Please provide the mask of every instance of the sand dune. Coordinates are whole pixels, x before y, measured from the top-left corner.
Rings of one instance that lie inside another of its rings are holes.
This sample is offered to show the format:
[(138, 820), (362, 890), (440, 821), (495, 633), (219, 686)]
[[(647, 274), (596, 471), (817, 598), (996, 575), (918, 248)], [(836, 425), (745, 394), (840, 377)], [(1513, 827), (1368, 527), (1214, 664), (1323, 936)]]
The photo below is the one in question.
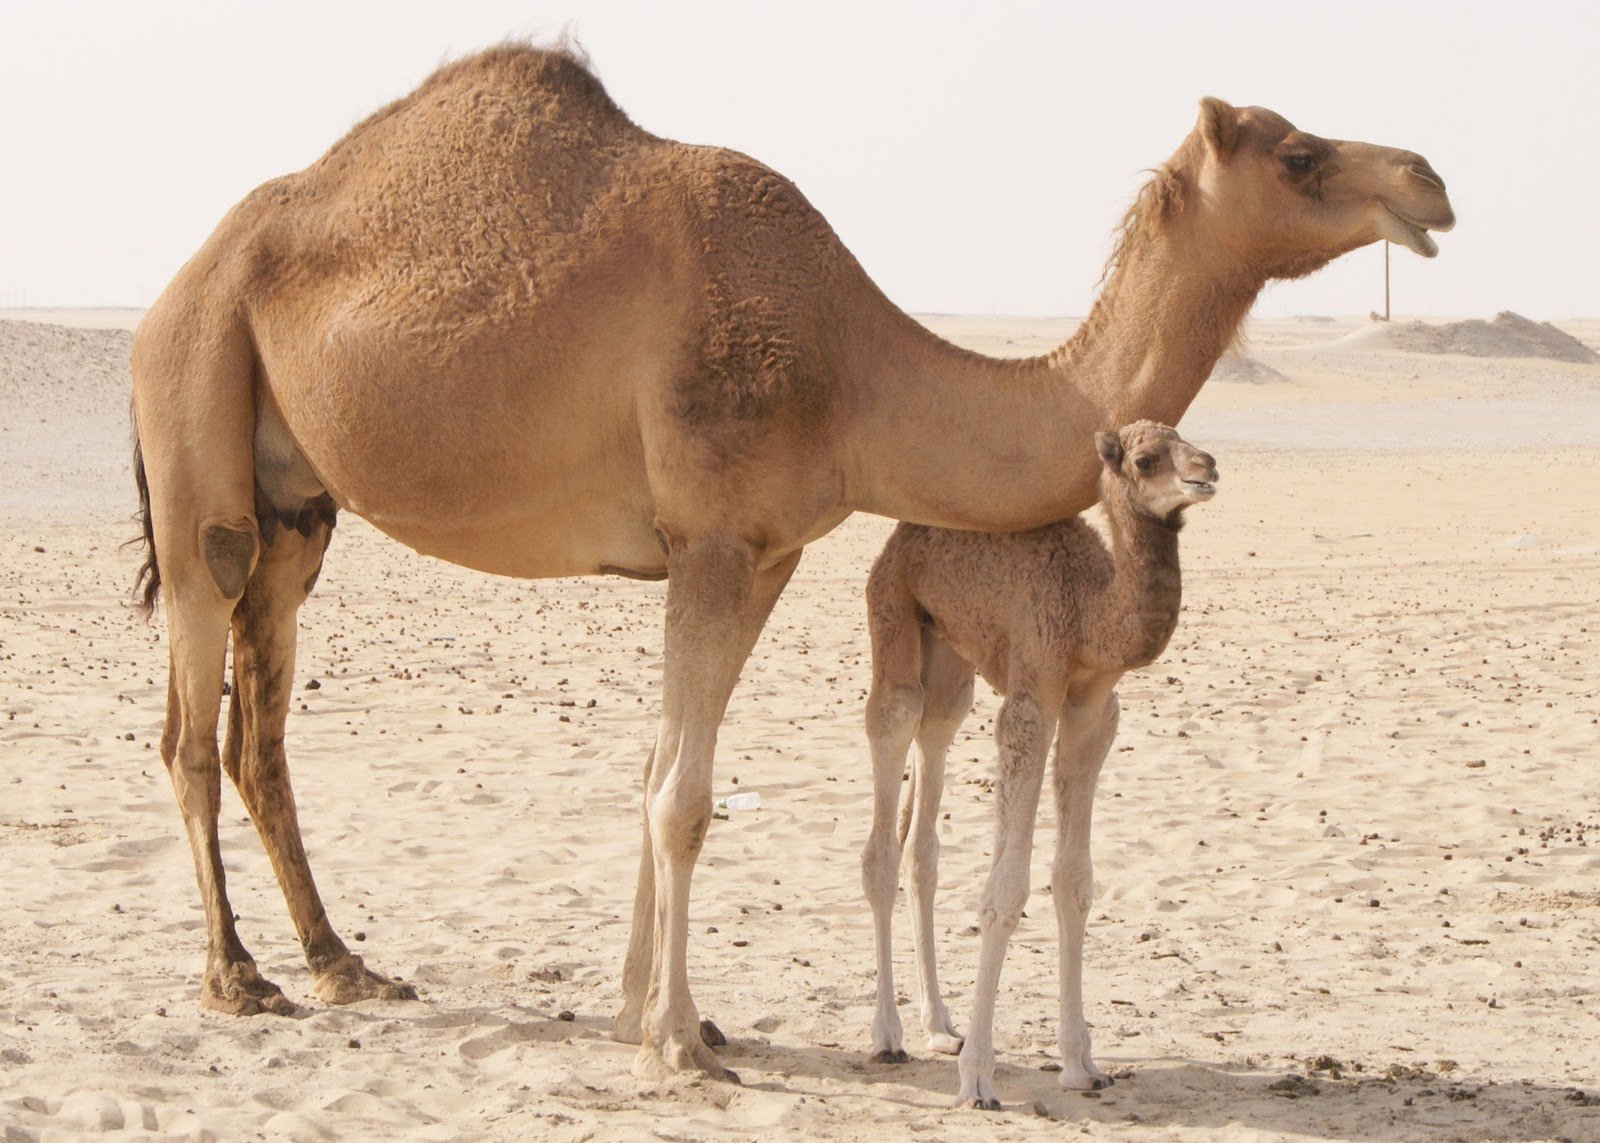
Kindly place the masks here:
[(1212, 381), (1235, 382), (1254, 384), (1269, 384), (1288, 380), (1287, 375), (1255, 357), (1231, 349), (1219, 359), (1208, 380)]
[[(1575, 432), (1540, 445), (1546, 415), (1590, 425), (1600, 369), (1561, 362), (1329, 347), (1342, 323), (1257, 323), (1251, 354), (1289, 378), (1270, 385), (1209, 385), (1183, 429), (1220, 459), (1220, 494), (1184, 533), (1186, 611), (1165, 660), (1124, 681), (1122, 729), (1100, 785), (1085, 984), (1098, 1061), (1119, 1083), (1091, 1098), (1054, 1085), (1056, 975), (1048, 845), (1034, 853), (1032, 898), (1007, 960), (996, 1021), (1002, 1113), (953, 1112), (954, 1062), (924, 1052), (907, 1005), (909, 1066), (867, 1065), (873, 982), (870, 922), (857, 874), (872, 787), (860, 721), (869, 668), (860, 588), (889, 523), (858, 517), (812, 547), (746, 670), (722, 733), (716, 791), (759, 790), (763, 806), (715, 821), (694, 886), (690, 975), (746, 1086), (630, 1079), (631, 1050), (608, 1040), (637, 860), (637, 785), (659, 695), (661, 587), (628, 582), (495, 580), (411, 555), (357, 520), (342, 520), (322, 583), (304, 612), (289, 752), (311, 857), (334, 921), (374, 966), (417, 983), (422, 1002), (319, 1005), (263, 853), (232, 789), (224, 790), (223, 848), (243, 940), (304, 1010), (299, 1018), (228, 1019), (197, 1010), (203, 923), (179, 816), (157, 749), (164, 703), (165, 635), (131, 612), (124, 334), (0, 327), (0, 841), (7, 863), (0, 937), (0, 1122), (8, 1139), (990, 1139), (1515, 1141), (1600, 1139), (1600, 703), (1600, 533), (1591, 486), (1600, 437)], [(953, 753), (942, 836), (941, 967), (957, 1024), (966, 1025), (978, 942), (970, 931), (992, 836), (992, 696), (983, 693)], [(934, 318), (963, 343), (1030, 351), (1055, 325)], [(899, 912), (896, 979), (914, 981), (905, 910)]]
[(1600, 356), (1576, 337), (1547, 322), (1536, 322), (1510, 311), (1503, 311), (1491, 320), (1472, 319), (1440, 324), (1417, 321), (1373, 324), (1340, 338), (1340, 346), (1358, 350), (1387, 349), (1420, 354), (1458, 354), (1475, 357), (1534, 358), (1583, 364), (1600, 364)]

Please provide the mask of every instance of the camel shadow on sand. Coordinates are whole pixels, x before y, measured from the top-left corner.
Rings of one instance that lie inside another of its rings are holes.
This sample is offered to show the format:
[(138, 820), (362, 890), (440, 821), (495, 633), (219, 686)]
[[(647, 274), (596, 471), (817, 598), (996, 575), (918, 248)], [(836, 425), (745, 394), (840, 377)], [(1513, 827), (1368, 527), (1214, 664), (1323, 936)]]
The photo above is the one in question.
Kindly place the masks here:
[[(1055, 1073), (1008, 1063), (1002, 1058), (994, 1078), (1003, 1103), (1001, 1111), (951, 1110), (950, 1115), (1041, 1118), (1062, 1123), (1154, 1128), (1218, 1129), (1232, 1126), (1309, 1138), (1415, 1143), (1424, 1140), (1496, 1139), (1509, 1142), (1600, 1140), (1600, 1094), (1529, 1082), (1486, 1082), (1462, 1073), (1441, 1074), (1418, 1067), (1397, 1067), (1372, 1074), (1340, 1068), (1326, 1058), (1298, 1071), (1233, 1068), (1210, 1062), (1173, 1057), (1142, 1060), (1132, 1066), (1111, 1056), (1098, 1061), (1118, 1079), (1113, 1087), (1097, 1093), (1067, 1092), (1057, 1086)], [(904, 1065), (870, 1064), (864, 1052), (835, 1048), (750, 1043), (736, 1038), (719, 1053), (728, 1065), (780, 1075), (780, 1081), (752, 1085), (794, 1095), (821, 1094), (840, 1082), (866, 1085), (888, 1102), (928, 1106), (925, 1093), (937, 1097), (932, 1106), (942, 1109), (957, 1090), (957, 1067), (953, 1058), (920, 1054)]]
[[(864, 1049), (771, 1042), (735, 1032), (717, 1056), (745, 1079), (743, 1090), (782, 1098), (875, 1100), (884, 1104), (876, 1120), (964, 1117), (1011, 1132), (1037, 1119), (1041, 1129), (1059, 1131), (1068, 1125), (1189, 1131), (1240, 1128), (1300, 1138), (1391, 1143), (1492, 1139), (1509, 1143), (1600, 1140), (1600, 1093), (1531, 1082), (1491, 1082), (1451, 1069), (1442, 1072), (1423, 1066), (1367, 1066), (1324, 1058), (1305, 1062), (1298, 1070), (1238, 1067), (1177, 1056), (1134, 1061), (1107, 1055), (1097, 1061), (1117, 1078), (1114, 1086), (1099, 1093), (1062, 1091), (1054, 1073), (1000, 1059), (994, 1075), (1003, 1108), (993, 1112), (951, 1108), (958, 1081), (955, 1059), (921, 1052), (904, 1065), (869, 1064)], [(462, 1061), (474, 1067), (503, 1052), (584, 1043), (620, 1067), (614, 1082), (586, 1089), (603, 1101), (646, 1104), (662, 1092), (634, 1087), (624, 1062), (634, 1049), (611, 1041), (609, 1018), (567, 1013), (554, 1017), (523, 1008), (508, 1020), (505, 1009), (429, 1004), (409, 1012), (341, 1010), (338, 1035), (392, 1020), (432, 1029), (455, 1044)], [(687, 1087), (701, 1088), (708, 1106), (726, 1107), (723, 1085), (684, 1078), (667, 1083), (681, 1101)]]

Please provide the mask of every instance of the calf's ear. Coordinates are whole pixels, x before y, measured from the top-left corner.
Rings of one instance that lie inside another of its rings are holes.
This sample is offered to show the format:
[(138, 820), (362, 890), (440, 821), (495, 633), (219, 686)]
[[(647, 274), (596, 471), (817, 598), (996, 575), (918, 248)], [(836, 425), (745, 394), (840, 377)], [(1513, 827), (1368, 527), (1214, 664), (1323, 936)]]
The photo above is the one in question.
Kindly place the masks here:
[(1096, 450), (1108, 468), (1116, 470), (1120, 467), (1124, 453), (1118, 434), (1107, 431), (1096, 432), (1095, 439)]

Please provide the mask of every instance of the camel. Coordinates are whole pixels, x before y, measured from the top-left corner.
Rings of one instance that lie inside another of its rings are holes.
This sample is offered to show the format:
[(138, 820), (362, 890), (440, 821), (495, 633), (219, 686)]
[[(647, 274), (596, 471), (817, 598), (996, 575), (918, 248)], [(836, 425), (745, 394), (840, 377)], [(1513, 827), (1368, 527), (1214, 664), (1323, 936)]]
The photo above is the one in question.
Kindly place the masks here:
[[(805, 547), (857, 510), (941, 526), (1010, 532), (1065, 518), (1094, 502), (1098, 478), (1076, 445), (1139, 414), (1176, 421), (1200, 386), (1191, 362), (1215, 354), (1268, 277), (1301, 274), (1383, 236), (1430, 256), (1454, 217), (1441, 180), (1416, 153), (1306, 135), (1272, 112), (1205, 100), (1197, 129), (1132, 210), (1121, 247), (1143, 255), (1112, 275), (1085, 330), (1048, 357), (990, 360), (941, 341), (888, 301), (792, 182), (739, 152), (661, 140), (633, 124), (575, 53), (508, 44), (444, 65), (416, 90), (361, 122), (306, 170), (267, 182), (236, 205), (149, 310), (132, 346), (136, 468), (148, 554), (140, 579), (145, 607), (165, 607), (171, 675), (162, 750), (182, 813), (207, 919), (202, 1005), (237, 1015), (291, 1008), (238, 939), (216, 835), (221, 771), (233, 778), (271, 858), (319, 996), (330, 1003), (413, 994), (353, 956), (328, 919), (305, 856), (283, 749), (298, 611), (318, 576), (338, 510), (353, 511), (411, 549), (487, 572), (528, 578), (599, 574), (668, 580), (659, 730), (644, 765), (641, 859), (615, 1037), (640, 1044), (632, 1070), (648, 1078), (690, 1069), (733, 1079), (702, 1040), (686, 966), (690, 878), (712, 817), (712, 760), (720, 721), (743, 664)], [(234, 693), (221, 752), (216, 731), (229, 637), (234, 645)]]
[[(992, 1029), (996, 991), (1007, 945), (1026, 902), (1035, 816), (1050, 742), (1057, 732), (1054, 787), (1058, 835), (1052, 883), (1059, 933), (1061, 1087), (1097, 1091), (1113, 1081), (1093, 1063), (1082, 1003), (1082, 944), (1093, 885), (1089, 840), (1094, 787), (1119, 722), (1116, 684), (1126, 671), (1148, 665), (1164, 651), (1176, 625), (1181, 599), (1177, 536), (1185, 509), (1215, 495), (1215, 461), (1165, 425), (1145, 420), (1096, 436), (1110, 548), (1080, 516), (1022, 534), (994, 535), (900, 524), (873, 566), (867, 589), (873, 670), (866, 715), (874, 772), (874, 822), (862, 856), (863, 884), (874, 914), (878, 978), (873, 1061), (906, 1062), (892, 976), (890, 925), (902, 846), (910, 833), (909, 874), (923, 1019), (935, 1050), (959, 1052), (959, 1105), (996, 1110)], [(980, 908), (981, 947), (969, 1036), (961, 1042), (939, 993), (932, 940), (938, 847), (936, 828), (948, 749), (972, 705), (975, 671), (1006, 697), (995, 723), (998, 762), (996, 842)], [(914, 739), (919, 746), (898, 834), (893, 819), (908, 748)]]

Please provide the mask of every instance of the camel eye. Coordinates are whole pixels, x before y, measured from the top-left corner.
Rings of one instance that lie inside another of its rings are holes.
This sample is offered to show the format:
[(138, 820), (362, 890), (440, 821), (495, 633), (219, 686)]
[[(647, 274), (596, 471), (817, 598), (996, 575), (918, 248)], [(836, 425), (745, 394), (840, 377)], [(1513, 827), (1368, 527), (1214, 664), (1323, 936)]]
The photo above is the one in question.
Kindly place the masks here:
[(1156, 466), (1156, 462), (1155, 458), (1148, 456), (1142, 456), (1135, 459), (1135, 467), (1142, 473), (1150, 473)]
[(1283, 163), (1290, 172), (1297, 174), (1304, 174), (1310, 172), (1315, 167), (1315, 161), (1312, 155), (1301, 153), (1287, 155), (1283, 159)]

